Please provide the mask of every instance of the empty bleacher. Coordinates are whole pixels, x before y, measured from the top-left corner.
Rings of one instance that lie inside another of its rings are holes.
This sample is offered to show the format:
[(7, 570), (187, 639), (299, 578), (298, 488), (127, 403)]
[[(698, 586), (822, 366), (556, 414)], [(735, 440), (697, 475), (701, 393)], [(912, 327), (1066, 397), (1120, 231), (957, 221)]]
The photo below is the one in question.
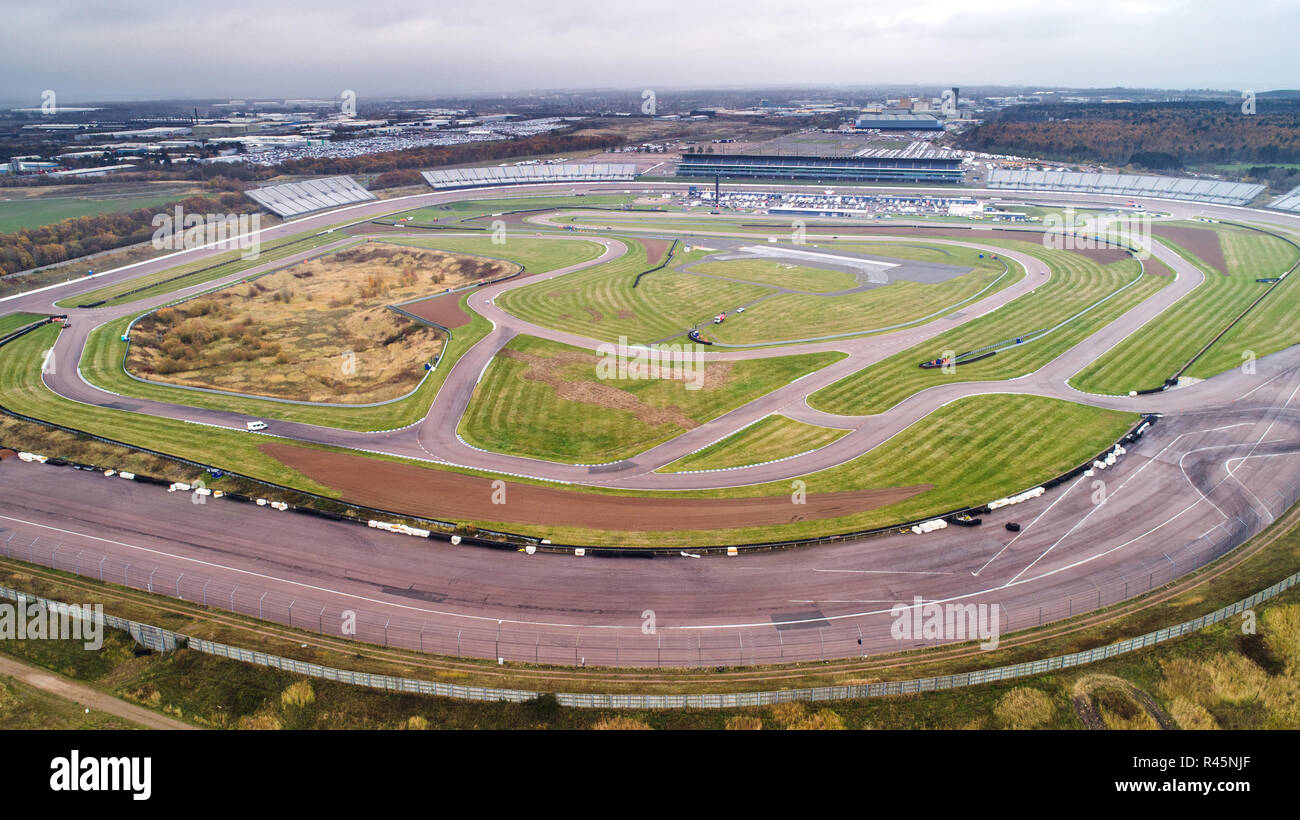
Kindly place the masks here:
[(376, 199), (373, 195), (349, 176), (335, 177), (269, 186), (248, 191), (247, 195), (261, 206), (281, 217), (291, 217), (319, 210)]
[(1265, 189), (1265, 185), (1200, 179), (1120, 174), (995, 169), (989, 172), (986, 187), (996, 189), (1011, 189), (1025, 191), (1067, 191), (1137, 197), (1149, 197), (1178, 199), (1225, 205), (1246, 205)]
[(631, 163), (619, 164), (594, 164), (515, 166), (445, 169), (423, 172), (424, 177), (431, 187), (438, 190), (514, 184), (619, 181), (632, 181), (637, 177), (636, 166)]
[(1271, 202), (1268, 206), (1269, 208), (1287, 211), (1295, 213), (1300, 213), (1300, 186), (1297, 187)]

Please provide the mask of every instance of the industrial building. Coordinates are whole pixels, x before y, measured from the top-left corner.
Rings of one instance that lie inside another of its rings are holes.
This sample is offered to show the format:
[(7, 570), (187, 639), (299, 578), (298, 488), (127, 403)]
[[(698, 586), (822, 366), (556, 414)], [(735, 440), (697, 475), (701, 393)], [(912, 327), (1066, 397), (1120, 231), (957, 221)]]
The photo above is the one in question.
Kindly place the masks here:
[(960, 183), (964, 177), (961, 158), (948, 152), (873, 151), (868, 155), (835, 156), (738, 154), (685, 154), (679, 163), (677, 174), (684, 177), (709, 177), (813, 180), (826, 183), (839, 182)]
[(863, 114), (855, 122), (855, 128), (863, 129), (922, 131), (928, 130), (939, 131), (943, 130), (943, 124), (940, 120), (929, 114), (888, 111), (884, 112)]

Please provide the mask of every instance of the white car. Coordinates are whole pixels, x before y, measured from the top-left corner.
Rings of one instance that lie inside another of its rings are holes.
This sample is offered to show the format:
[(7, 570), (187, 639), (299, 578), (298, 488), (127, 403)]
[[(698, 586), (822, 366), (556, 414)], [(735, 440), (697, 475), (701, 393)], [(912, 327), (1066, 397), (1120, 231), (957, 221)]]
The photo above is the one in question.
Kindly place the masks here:
[(269, 427), (266, 422), (258, 420), (250, 421), (245, 424), (248, 431), (258, 431), (265, 430)]

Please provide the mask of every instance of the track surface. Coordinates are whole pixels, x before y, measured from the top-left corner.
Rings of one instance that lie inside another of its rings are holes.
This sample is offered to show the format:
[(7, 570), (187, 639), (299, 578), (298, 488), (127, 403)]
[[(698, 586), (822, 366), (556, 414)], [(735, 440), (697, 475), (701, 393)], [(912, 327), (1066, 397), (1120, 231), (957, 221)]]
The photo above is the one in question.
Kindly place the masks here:
[[(433, 651), (542, 662), (637, 665), (720, 665), (838, 657), (911, 648), (890, 635), (889, 608), (915, 600), (998, 604), (1003, 634), (1137, 595), (1220, 556), (1274, 519), (1300, 495), (1300, 346), (1259, 360), (1254, 375), (1235, 370), (1186, 388), (1138, 398), (1093, 396), (1071, 389), (1065, 380), (1197, 287), (1202, 273), (1159, 243), (1152, 248), (1177, 279), (1041, 369), (1013, 381), (944, 384), (919, 393), (876, 417), (832, 416), (807, 407), (806, 396), (861, 368), (1007, 303), (1047, 280), (1052, 272), (1039, 260), (997, 247), (1001, 232), (971, 231), (969, 239), (927, 240), (992, 250), (1026, 269), (1021, 281), (950, 316), (881, 336), (798, 345), (797, 351), (840, 350), (849, 357), (620, 464), (596, 469), (487, 453), (461, 443), (454, 431), (485, 365), (518, 332), (591, 349), (597, 341), (533, 325), (497, 309), (493, 299), (509, 289), (617, 258), (627, 250), (615, 237), (570, 236), (605, 246), (599, 260), (473, 291), (469, 307), (494, 322), (494, 331), (457, 361), (422, 424), (376, 435), (274, 421), (273, 433), (290, 438), (374, 450), (568, 482), (650, 490), (727, 486), (791, 478), (833, 466), (869, 450), (945, 403), (980, 393), (1038, 394), (1117, 409), (1167, 414), (1115, 467), (990, 516), (982, 528), (882, 538), (722, 560), (617, 561), (470, 550), (219, 501), (198, 505), (158, 489), (9, 460), (0, 463), (0, 540), (10, 555), (173, 594), (337, 634), (344, 609), (359, 613), (357, 638)], [(794, 459), (722, 473), (659, 475), (652, 471), (769, 413), (853, 431), (827, 447)], [(80, 380), (76, 363), (92, 325), (185, 295), (183, 291), (117, 308), (71, 312), (74, 327), (58, 340), (50, 389), (77, 401), (240, 428), (248, 417), (111, 395)], [(1148, 208), (1297, 227), (1297, 218), (1232, 208), (1151, 200)], [(345, 209), (354, 218), (474, 196), (501, 197), (498, 190), (425, 195)], [(103, 286), (99, 279), (1, 301), (0, 309), (51, 312), (52, 301)], [(338, 211), (268, 229), (262, 241), (341, 221)], [(131, 278), (204, 255), (193, 251), (101, 278)], [(711, 353), (710, 361), (786, 355), (789, 347)], [(1026, 525), (1014, 536), (1000, 526), (1010, 519)]]

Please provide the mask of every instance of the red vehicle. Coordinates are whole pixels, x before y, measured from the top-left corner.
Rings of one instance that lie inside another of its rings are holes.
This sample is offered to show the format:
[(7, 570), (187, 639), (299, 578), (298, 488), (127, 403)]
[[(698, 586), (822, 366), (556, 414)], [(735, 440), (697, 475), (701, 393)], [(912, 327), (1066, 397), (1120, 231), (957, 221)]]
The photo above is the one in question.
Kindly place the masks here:
[(716, 316), (714, 320), (714, 324), (720, 324), (725, 321), (726, 317), (726, 313), (722, 312)]

